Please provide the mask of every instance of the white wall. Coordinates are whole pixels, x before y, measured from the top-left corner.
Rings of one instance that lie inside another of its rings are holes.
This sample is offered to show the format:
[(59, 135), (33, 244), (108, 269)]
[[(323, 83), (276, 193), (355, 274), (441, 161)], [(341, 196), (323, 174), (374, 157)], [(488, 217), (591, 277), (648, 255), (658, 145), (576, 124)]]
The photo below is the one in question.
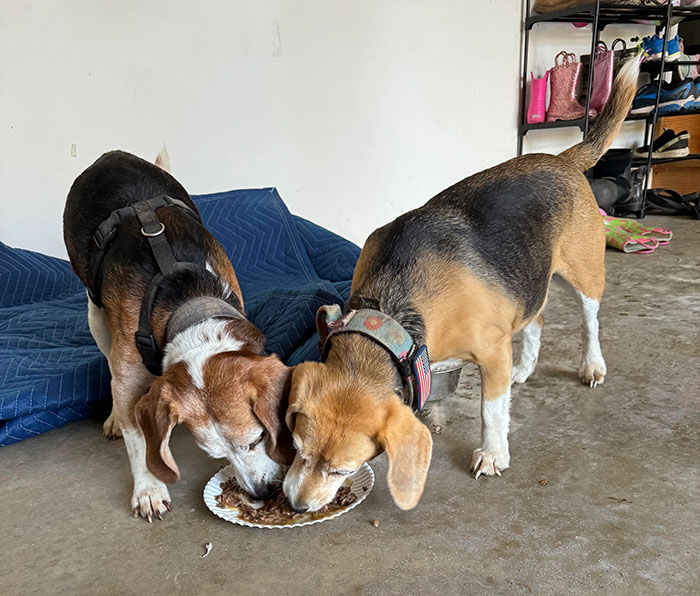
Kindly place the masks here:
[[(1, 1), (0, 23), (0, 241), (62, 256), (61, 215), (65, 196), (74, 178), (103, 152), (117, 147), (151, 159), (166, 141), (175, 175), (192, 194), (246, 187), (277, 186), (290, 209), (360, 243), (370, 231), (465, 176), (514, 155), (520, 18), (520, 2), (345, 0), (270, 1), (212, 0), (177, 2), (163, 0)], [(77, 157), (70, 157), (71, 144), (77, 144)]]
[[(240, 188), (276, 186), (293, 212), (313, 220), (361, 244), (369, 232), (465, 176), (514, 156), (516, 147), (521, 12), (520, 1), (408, 0), (284, 0), (112, 1), (0, 0), (0, 241), (64, 257), (61, 228), (63, 201), (74, 178), (103, 152), (117, 147), (151, 159), (166, 142), (175, 176), (194, 194)], [(581, 42), (559, 31), (543, 34), (553, 45), (534, 58), (547, 68), (559, 48)], [(578, 142), (580, 135), (570, 132), (546, 137), (543, 146), (531, 132), (526, 150), (545, 150)], [(77, 147), (77, 157), (71, 157), (71, 144)], [(573, 32), (584, 40), (587, 33)]]

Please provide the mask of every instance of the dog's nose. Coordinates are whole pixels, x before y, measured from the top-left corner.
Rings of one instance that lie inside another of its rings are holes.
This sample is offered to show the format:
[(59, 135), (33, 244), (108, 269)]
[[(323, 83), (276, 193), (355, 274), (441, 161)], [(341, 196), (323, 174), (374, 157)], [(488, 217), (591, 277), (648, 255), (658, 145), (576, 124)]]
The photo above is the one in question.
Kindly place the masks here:
[(295, 504), (290, 500), (288, 498), (288, 502), (289, 506), (294, 512), (299, 513), (304, 513), (308, 511), (309, 507), (308, 505), (306, 506), (299, 506)]
[(269, 498), (274, 491), (272, 486), (268, 485), (260, 485), (262, 486), (255, 487), (255, 491), (250, 495), (253, 499), (258, 500), (265, 500)]

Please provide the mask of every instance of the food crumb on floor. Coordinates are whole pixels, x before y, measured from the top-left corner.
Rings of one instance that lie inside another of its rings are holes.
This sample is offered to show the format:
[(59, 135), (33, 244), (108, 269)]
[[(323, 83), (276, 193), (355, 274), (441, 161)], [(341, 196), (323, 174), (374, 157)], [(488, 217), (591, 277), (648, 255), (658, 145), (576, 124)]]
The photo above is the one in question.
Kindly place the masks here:
[(433, 434), (440, 435), (442, 431), (443, 427), (440, 425), (436, 424), (432, 424), (431, 426), (431, 430)]
[(372, 524), (374, 526), (372, 527), (378, 528), (380, 524), (379, 520), (375, 519)]
[(543, 486), (545, 486), (549, 483), (548, 482), (546, 479), (541, 479), (543, 480), (539, 480), (538, 483)]
[(616, 502), (620, 504), (626, 503), (630, 503), (632, 502), (625, 498), (611, 497), (607, 497), (608, 499)]

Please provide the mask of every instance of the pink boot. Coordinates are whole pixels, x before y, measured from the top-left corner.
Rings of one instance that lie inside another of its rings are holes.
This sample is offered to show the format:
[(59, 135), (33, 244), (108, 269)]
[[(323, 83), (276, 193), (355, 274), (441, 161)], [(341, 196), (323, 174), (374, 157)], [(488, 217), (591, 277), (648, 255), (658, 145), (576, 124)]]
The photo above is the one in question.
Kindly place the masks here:
[(545, 107), (547, 87), (547, 83), (549, 75), (549, 71), (547, 71), (544, 78), (535, 79), (533, 72), (530, 73), (532, 79), (530, 91), (530, 100), (527, 115), (527, 124), (533, 124), (545, 122)]
[[(583, 118), (586, 110), (579, 103), (577, 99), (577, 91), (582, 63), (577, 62), (574, 54), (562, 51), (555, 58), (555, 65), (551, 70), (551, 85), (550, 102), (546, 117), (547, 122), (559, 120), (571, 120)], [(590, 118), (597, 116), (597, 110), (589, 109)], [(562, 56), (562, 64), (557, 63), (558, 58)]]
[(593, 63), (593, 80), (590, 104), (591, 108), (601, 112), (607, 101), (610, 95), (613, 81), (614, 56), (614, 52), (608, 49), (605, 43), (601, 41), (596, 46)]

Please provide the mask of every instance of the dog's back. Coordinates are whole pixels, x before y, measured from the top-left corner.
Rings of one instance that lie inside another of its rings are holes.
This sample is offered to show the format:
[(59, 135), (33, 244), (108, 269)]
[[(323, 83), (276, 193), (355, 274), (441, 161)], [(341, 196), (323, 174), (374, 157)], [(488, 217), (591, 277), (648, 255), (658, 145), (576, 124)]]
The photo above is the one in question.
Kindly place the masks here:
[[(69, 192), (64, 212), (64, 238), (73, 270), (87, 286), (87, 274), (91, 257), (95, 248), (93, 236), (99, 225), (115, 210), (140, 201), (163, 195), (182, 201), (197, 213), (196, 208), (187, 192), (177, 180), (163, 169), (143, 159), (122, 151), (111, 151), (103, 155), (75, 180)], [(150, 253), (146, 239), (140, 236), (137, 221), (133, 218), (122, 223), (123, 229), (133, 233), (118, 235), (114, 242), (117, 252), (127, 251), (133, 258), (126, 260), (137, 263), (140, 255)], [(194, 226), (194, 221), (190, 225), (187, 217), (180, 217), (182, 224)], [(168, 209), (163, 209), (158, 213), (165, 213)]]
[[(371, 234), (360, 257), (353, 281), (353, 293), (382, 296), (389, 312), (411, 309), (407, 296), (416, 296), (416, 288), (431, 286), (426, 269), (416, 265), (421, 258), (435, 258), (444, 263), (456, 263), (467, 267), (477, 276), (499, 286), (517, 303), (523, 320), (527, 320), (540, 309), (544, 301), (552, 272), (558, 268), (558, 252), (574, 239), (576, 248), (585, 255), (590, 245), (599, 246), (603, 233), (597, 206), (583, 171), (595, 164), (610, 144), (622, 125), (635, 93), (639, 59), (633, 59), (620, 71), (608, 104), (585, 140), (558, 155), (532, 154), (515, 158), (469, 177), (440, 192), (423, 206), (403, 215)], [(593, 223), (590, 237), (575, 237), (572, 228), (586, 231), (589, 220)]]
[[(90, 287), (89, 271), (91, 259), (96, 248), (93, 236), (98, 227), (113, 211), (134, 203), (164, 195), (182, 202), (199, 216), (197, 209), (187, 192), (176, 179), (160, 167), (126, 152), (112, 151), (105, 154), (76, 179), (69, 192), (64, 213), (64, 238), (73, 269), (86, 286)], [(234, 272), (223, 249), (212, 235), (197, 220), (178, 207), (159, 207), (155, 212), (164, 226), (164, 233), (177, 261), (196, 264), (201, 268), (184, 270), (168, 276), (161, 283), (155, 301), (155, 311), (162, 307), (170, 310), (189, 298), (204, 295), (220, 297), (242, 311), (242, 301)], [(102, 302), (118, 302), (123, 293), (119, 288), (128, 288), (131, 294), (139, 303), (149, 283), (159, 271), (147, 238), (141, 232), (141, 225), (134, 214), (124, 218), (104, 255), (97, 282), (102, 289)], [(216, 272), (215, 276), (206, 275), (205, 267)]]
[[(560, 233), (563, 221), (573, 210), (574, 199), (585, 179), (581, 173), (561, 163), (561, 158), (549, 155), (528, 155), (499, 165), (470, 177), (441, 192), (422, 207), (404, 215), (374, 232), (370, 238), (379, 247), (369, 268), (374, 272), (368, 276), (375, 284), (383, 280), (389, 285), (415, 282), (412, 262), (427, 255), (445, 261), (468, 266), (475, 273), (506, 288), (523, 307), (525, 317), (539, 309), (546, 293), (551, 269), (554, 238)], [(383, 291), (384, 297), (396, 293)], [(564, 175), (562, 170), (572, 169)]]

